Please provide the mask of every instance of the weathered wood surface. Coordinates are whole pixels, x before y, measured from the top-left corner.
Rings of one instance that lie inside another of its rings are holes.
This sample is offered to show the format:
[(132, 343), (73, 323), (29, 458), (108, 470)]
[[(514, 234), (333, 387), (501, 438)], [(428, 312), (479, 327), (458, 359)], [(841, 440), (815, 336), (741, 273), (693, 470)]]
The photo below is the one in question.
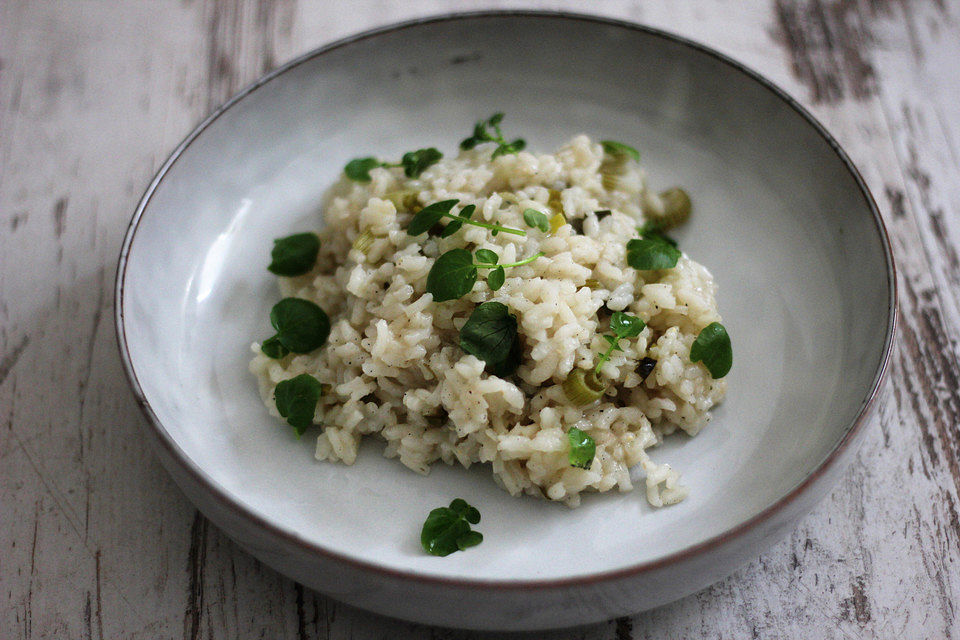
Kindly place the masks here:
[[(256, 562), (195, 512), (138, 437), (142, 419), (123, 379), (112, 332), (112, 277), (122, 234), (141, 191), (168, 152), (213, 107), (266, 70), (308, 49), (358, 30), (451, 8), (440, 0), (410, 2), (273, 0), (268, 2), (23, 0), (0, 3), (0, 586), (0, 638), (190, 638), (455, 639), (501, 637), (413, 626), (353, 610), (303, 588)], [(811, 108), (849, 151), (879, 200), (898, 257), (902, 290), (901, 337), (893, 359), (891, 383), (863, 449), (841, 486), (785, 540), (725, 581), (664, 608), (597, 626), (536, 637), (616, 640), (697, 637), (856, 638), (949, 638), (960, 634), (960, 515), (960, 404), (958, 355), (960, 304), (960, 7), (950, 0), (612, 0), (588, 5), (570, 0), (550, 2), (458, 2), (458, 8), (534, 6), (594, 11), (675, 31), (714, 46), (766, 74)]]

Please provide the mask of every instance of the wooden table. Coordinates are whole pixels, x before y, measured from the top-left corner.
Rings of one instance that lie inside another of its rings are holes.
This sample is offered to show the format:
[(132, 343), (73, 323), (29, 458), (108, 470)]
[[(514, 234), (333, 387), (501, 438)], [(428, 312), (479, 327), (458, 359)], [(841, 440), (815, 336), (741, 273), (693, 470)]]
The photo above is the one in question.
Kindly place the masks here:
[[(0, 638), (207, 638), (438, 639), (495, 637), (409, 625), (345, 607), (265, 568), (214, 528), (184, 499), (140, 437), (143, 419), (128, 389), (117, 355), (112, 316), (114, 266), (124, 230), (142, 191), (170, 150), (215, 106), (270, 68), (323, 43), (376, 25), (449, 10), (441, 0), (328, 2), (281, 0), (259, 2), (16, 0), (0, 3), (0, 561)], [(457, 8), (522, 7), (585, 9), (674, 31), (711, 45), (767, 75), (811, 109), (843, 144), (870, 183), (890, 231), (900, 273), (902, 315), (890, 380), (865, 445), (843, 484), (786, 539), (728, 579), (670, 606), (596, 626), (534, 637), (622, 640), (646, 638), (948, 638), (958, 633), (960, 582), (960, 367), (957, 360), (960, 318), (960, 5), (952, 0), (699, 0), (480, 2), (463, 0)]]

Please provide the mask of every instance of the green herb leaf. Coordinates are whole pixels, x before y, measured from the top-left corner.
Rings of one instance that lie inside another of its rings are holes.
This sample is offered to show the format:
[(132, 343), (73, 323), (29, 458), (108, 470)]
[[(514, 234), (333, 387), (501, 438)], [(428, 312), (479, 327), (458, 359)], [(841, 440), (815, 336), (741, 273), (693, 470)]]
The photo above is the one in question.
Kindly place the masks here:
[(275, 400), (278, 411), (296, 431), (299, 437), (312, 425), (318, 401), (322, 392), (322, 386), (314, 377), (307, 374), (302, 374), (293, 378), (279, 382), (275, 389)]
[(667, 269), (675, 267), (681, 253), (677, 248), (661, 238), (654, 236), (648, 236), (643, 238), (630, 240), (627, 244), (627, 261), (630, 266), (639, 270), (650, 270)]
[(645, 326), (644, 320), (619, 311), (615, 311), (610, 318), (610, 328), (616, 335), (618, 339), (635, 337), (639, 335)]
[(723, 378), (731, 370), (733, 357), (731, 340), (724, 326), (716, 321), (705, 327), (699, 334), (692, 345), (690, 351), (690, 358), (692, 362), (703, 362), (713, 378), (718, 379)]
[(538, 229), (544, 232), (550, 232), (550, 223), (548, 217), (543, 213), (531, 208), (527, 208), (523, 213), (523, 218), (525, 222), (529, 227)]
[(505, 282), (505, 271), (502, 266), (498, 266), (497, 268), (491, 271), (487, 277), (487, 283), (490, 288), (495, 291), (502, 287)]
[(346, 164), (344, 172), (349, 179), (359, 182), (366, 183), (371, 181), (370, 170), (385, 165), (373, 157), (355, 158)]
[(471, 291), (477, 279), (477, 269), (473, 263), (473, 256), (466, 249), (458, 248), (444, 253), (436, 259), (428, 274), (426, 286), (427, 292), (431, 293), (435, 302), (441, 302), (460, 298)]
[(578, 468), (589, 469), (592, 465), (596, 450), (595, 440), (587, 433), (575, 427), (571, 427), (567, 434), (570, 445), (569, 460), (570, 465)]
[(262, 342), (261, 347), (261, 351), (270, 358), (277, 359), (281, 359), (291, 352), (279, 341), (278, 336), (275, 335)]
[(659, 239), (670, 244), (674, 247), (678, 247), (678, 243), (672, 238), (663, 233), (663, 223), (656, 221), (646, 221), (643, 226), (638, 229), (638, 231), (642, 237), (650, 239)]
[(483, 264), (496, 265), (499, 260), (499, 256), (492, 250), (482, 248), (477, 250), (475, 253), (476, 260)]
[(615, 351), (623, 351), (619, 344), (619, 340), (638, 336), (644, 328), (645, 324), (643, 320), (637, 317), (618, 311), (611, 314), (610, 325), (610, 330), (614, 332), (615, 336), (603, 335), (604, 340), (608, 343), (609, 347), (600, 357), (597, 365), (593, 373), (598, 376), (602, 367), (610, 358)]
[(461, 149), (469, 150), (484, 142), (494, 142), (499, 145), (492, 154), (491, 158), (495, 158), (501, 155), (516, 153), (524, 149), (526, 144), (520, 137), (508, 143), (502, 133), (499, 126), (504, 114), (498, 112), (485, 121), (481, 120), (475, 124), (473, 135), (460, 142)]
[(517, 318), (509, 312), (508, 306), (498, 302), (486, 302), (477, 306), (460, 331), (460, 346), (465, 352), (473, 355), (490, 365), (496, 365), (507, 359), (517, 337)]
[(280, 344), (289, 351), (296, 353), (307, 353), (320, 347), (325, 343), (330, 332), (330, 322), (325, 312), (318, 306), (310, 301), (298, 298), (289, 297), (281, 300), (272, 309), (270, 315), (271, 324), (277, 332), (275, 337)]
[(450, 507), (442, 507), (432, 510), (427, 517), (421, 531), (421, 546), (427, 553), (437, 556), (446, 556), (458, 550), (464, 550), (481, 542), (483, 538), (482, 534), (471, 529), (471, 524), (477, 524), (480, 520), (480, 512), (460, 498), (450, 502)]
[(639, 151), (632, 147), (623, 143), (611, 140), (602, 140), (601, 144), (605, 153), (615, 156), (620, 155), (626, 155), (628, 156), (637, 162), (640, 162), (640, 155)]
[(320, 245), (319, 237), (315, 233), (307, 232), (292, 235), (274, 240), (274, 246), (271, 252), (272, 261), (267, 269), (275, 274), (290, 277), (301, 275), (310, 271), (315, 264)]
[(521, 363), (523, 354), (521, 344), (518, 336), (514, 341), (506, 358), (500, 362), (486, 365), (485, 370), (492, 375), (504, 378), (515, 373)]
[(407, 228), (407, 235), (416, 236), (426, 232), (439, 222), (458, 202), (458, 200), (446, 200), (433, 203), (425, 207), (416, 214), (412, 219)]
[(439, 161), (444, 155), (435, 148), (429, 147), (406, 153), (402, 156), (401, 165), (403, 166), (405, 175), (410, 178), (417, 178), (430, 166)]

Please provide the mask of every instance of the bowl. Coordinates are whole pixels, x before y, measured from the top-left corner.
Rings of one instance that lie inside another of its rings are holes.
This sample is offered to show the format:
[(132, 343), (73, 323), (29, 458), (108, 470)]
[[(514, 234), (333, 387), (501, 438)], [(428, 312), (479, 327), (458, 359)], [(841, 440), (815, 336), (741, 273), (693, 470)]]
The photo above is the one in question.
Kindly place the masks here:
[[(247, 87), (198, 126), (163, 165), (135, 212), (120, 255), (116, 292), (117, 336), (126, 372), (147, 418), (145, 432), (176, 482), (207, 517), (256, 557), (290, 577), (344, 602), (387, 615), (431, 624), (476, 629), (537, 629), (595, 622), (657, 606), (700, 589), (730, 573), (793, 529), (800, 517), (837, 484), (863, 437), (885, 370), (895, 327), (896, 293), (892, 253), (878, 210), (859, 174), (833, 138), (798, 104), (764, 78), (707, 47), (643, 26), (582, 15), (530, 12), (486, 12), (418, 20), (350, 37), (302, 56)], [(374, 153), (389, 158), (415, 147), (435, 146), (450, 154), (477, 119), (506, 111), (510, 131), (525, 136), (531, 149), (550, 151), (576, 133), (627, 141), (640, 148), (653, 186), (685, 185), (697, 209), (680, 238), (684, 249), (712, 270), (735, 353), (727, 400), (698, 437), (670, 437), (650, 454), (680, 470), (691, 496), (678, 505), (653, 510), (641, 493), (588, 495), (579, 509), (504, 493), (481, 464), (467, 470), (439, 465), (425, 478), (380, 455), (383, 447), (367, 442), (353, 467), (314, 461), (312, 438), (296, 439), (266, 414), (247, 366), (250, 343), (267, 335), (267, 316), (279, 293), (266, 267), (273, 238), (318, 226), (321, 197), (350, 158)], [(483, 544), (441, 559), (419, 549), (419, 530), (428, 511), (459, 496), (481, 509)]]

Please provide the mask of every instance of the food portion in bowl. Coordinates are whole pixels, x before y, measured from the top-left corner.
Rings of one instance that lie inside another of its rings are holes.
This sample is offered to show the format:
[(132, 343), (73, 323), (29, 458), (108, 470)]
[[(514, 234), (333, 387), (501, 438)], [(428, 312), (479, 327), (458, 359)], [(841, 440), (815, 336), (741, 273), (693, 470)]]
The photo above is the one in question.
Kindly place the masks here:
[(276, 335), (252, 346), (255, 354), (250, 364), (269, 412), (302, 432), (318, 424), (316, 458), (353, 464), (363, 435), (379, 434), (386, 443), (384, 454), (425, 475), (437, 459), (450, 464), (488, 463), (498, 484), (513, 495), (529, 494), (578, 506), (582, 491), (632, 490), (631, 468), (639, 465), (650, 505), (674, 504), (688, 495), (674, 468), (653, 462), (645, 451), (678, 429), (695, 436), (710, 420), (710, 409), (723, 399), (733, 353), (717, 307), (711, 272), (684, 254), (664, 232), (689, 217), (691, 203), (683, 189), (648, 190), (637, 150), (625, 144), (577, 135), (553, 154), (530, 154), (522, 139), (508, 140), (501, 134), (501, 113), (479, 123), (454, 158), (432, 148), (413, 151), (394, 164), (370, 157), (353, 160), (325, 199), (321, 229), (276, 240), (270, 270), (278, 274), (282, 299), (270, 313)]

